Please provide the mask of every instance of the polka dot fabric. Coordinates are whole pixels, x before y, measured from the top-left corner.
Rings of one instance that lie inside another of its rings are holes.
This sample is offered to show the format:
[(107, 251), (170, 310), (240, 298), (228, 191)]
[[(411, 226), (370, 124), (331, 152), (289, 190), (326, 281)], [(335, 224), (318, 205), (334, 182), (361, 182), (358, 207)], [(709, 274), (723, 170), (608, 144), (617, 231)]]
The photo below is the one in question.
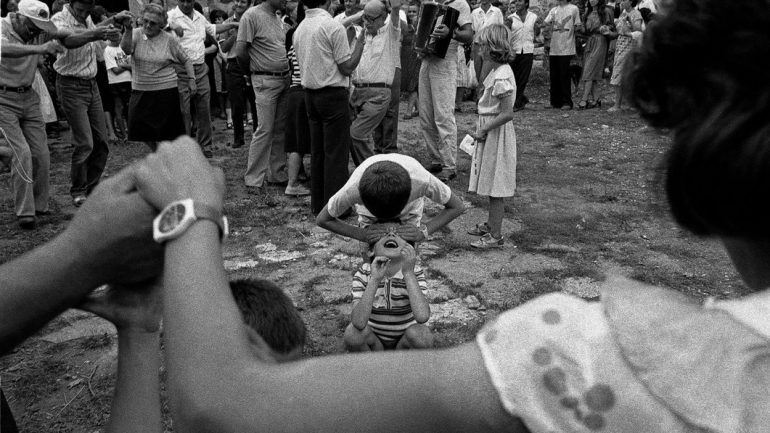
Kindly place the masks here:
[(549, 294), (503, 314), (478, 333), (477, 342), (482, 352), (486, 367), (503, 405), (509, 413), (522, 419), (532, 433), (599, 432), (623, 432), (636, 431), (670, 433), (693, 431), (650, 395), (644, 386), (639, 382), (625, 363), (613, 339), (601, 303), (589, 303), (577, 298), (561, 294)]

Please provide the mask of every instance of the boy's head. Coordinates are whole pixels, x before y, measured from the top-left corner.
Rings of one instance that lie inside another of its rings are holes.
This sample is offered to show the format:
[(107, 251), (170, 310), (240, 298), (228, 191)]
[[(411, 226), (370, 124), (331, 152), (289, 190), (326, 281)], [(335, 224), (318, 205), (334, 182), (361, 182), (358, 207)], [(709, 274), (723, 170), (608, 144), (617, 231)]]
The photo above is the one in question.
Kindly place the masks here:
[(402, 269), (404, 258), (401, 251), (406, 247), (414, 248), (414, 243), (407, 241), (396, 232), (400, 224), (394, 223), (388, 225), (388, 233), (375, 243), (370, 246), (369, 255), (369, 259), (371, 263), (377, 257), (386, 257), (388, 259), (388, 269), (387, 273), (391, 275), (395, 274)]
[(397, 163), (389, 161), (381, 161), (373, 164), (365, 170), (359, 182), (359, 193), (364, 206), (374, 215), (377, 220), (386, 220), (391, 219), (399, 215), (408, 202), (411, 192), (411, 178), (407, 170)]
[(242, 315), (252, 344), (256, 355), (264, 361), (282, 362), (297, 359), (301, 354), (306, 338), (306, 326), (291, 300), (280, 287), (270, 281), (261, 279), (242, 279), (230, 282), (231, 292)]

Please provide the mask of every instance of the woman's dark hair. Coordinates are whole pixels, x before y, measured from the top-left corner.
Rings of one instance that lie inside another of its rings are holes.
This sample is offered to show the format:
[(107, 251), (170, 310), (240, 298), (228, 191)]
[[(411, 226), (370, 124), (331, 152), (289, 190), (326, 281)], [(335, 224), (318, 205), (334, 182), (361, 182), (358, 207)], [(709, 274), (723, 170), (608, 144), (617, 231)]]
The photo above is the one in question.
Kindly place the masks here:
[(288, 53), (293, 46), (293, 36), (295, 31), (297, 27), (304, 19), (306, 14), (305, 13), (304, 0), (299, 0), (297, 4), (297, 18), (296, 25), (287, 31), (285, 43), (285, 48)]
[[(679, 223), (697, 234), (761, 238), (770, 239), (770, 224), (766, 221), (770, 211), (770, 92), (766, 62), (758, 60), (770, 58), (770, 2), (766, 0), (677, 0), (649, 26), (639, 52), (634, 54), (627, 79), (633, 103), (652, 126), (672, 129), (673, 143), (666, 161), (666, 190), (673, 214)], [(725, 52), (726, 57), (713, 55)]]
[[(599, 17), (601, 25), (605, 25), (612, 21), (612, 16), (608, 13), (608, 9), (606, 5), (606, 0), (598, 0), (596, 8), (597, 13)], [(583, 23), (585, 24), (589, 15), (593, 12), (594, 9), (589, 0), (586, 4), (585, 14), (583, 18)]]
[(194, 10), (197, 11), (202, 14), (204, 13), (203, 7), (202, 7), (201, 3), (200, 3), (196, 1), (193, 5)]
[(221, 18), (224, 20), (228, 19), (227, 13), (221, 10), (222, 9), (212, 8), (209, 13), (209, 20), (212, 24), (216, 22), (216, 18)]

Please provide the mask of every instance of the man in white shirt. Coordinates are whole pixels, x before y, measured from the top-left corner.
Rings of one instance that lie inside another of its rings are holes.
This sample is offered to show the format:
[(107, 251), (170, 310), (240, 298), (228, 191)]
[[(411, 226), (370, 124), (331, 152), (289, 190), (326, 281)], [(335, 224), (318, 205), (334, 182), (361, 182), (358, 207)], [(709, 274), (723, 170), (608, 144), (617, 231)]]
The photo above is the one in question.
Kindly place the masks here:
[(183, 68), (177, 69), (181, 111), (183, 115), (187, 134), (191, 136), (193, 123), (190, 104), (194, 104), (197, 122), (197, 140), (201, 146), (206, 157), (211, 158), (212, 134), (210, 112), (210, 87), (208, 79), (208, 68), (205, 62), (205, 49), (204, 42), (207, 35), (214, 37), (219, 33), (239, 26), (237, 22), (216, 25), (209, 23), (204, 16), (193, 8), (194, 0), (178, 0), (178, 6), (168, 12), (168, 24), (177, 36), (182, 48), (193, 63), (195, 74), (196, 91), (192, 93), (189, 86), (190, 80)]
[(351, 97), (351, 105), (354, 117), (350, 128), (351, 140), (351, 156), (356, 166), (375, 153), (372, 134), (385, 116), (391, 100), (391, 87), (395, 73), (396, 65), (400, 55), (401, 28), (399, 15), (401, 0), (391, 0), (390, 20), (386, 20), (388, 13), (384, 4), (379, 0), (370, 0), (364, 8), (363, 20), (364, 18), (365, 43), (361, 60), (353, 76), (354, 91)]
[(474, 64), (475, 73), (480, 85), (483, 77), (483, 60), (480, 53), (478, 42), (476, 38), (481, 29), (489, 25), (496, 24), (504, 24), (503, 14), (499, 8), (491, 4), (491, 0), (481, 0), (479, 7), (473, 10), (471, 14), (472, 24), (474, 34), (473, 53), (472, 57)]
[(533, 63), (534, 51), (534, 39), (539, 35), (542, 25), (541, 21), (537, 15), (529, 10), (529, 0), (515, 0), (513, 3), (513, 13), (508, 16), (511, 31), (510, 38), (511, 53), (514, 57), (510, 64), (515, 76), (517, 91), (514, 107), (514, 111), (519, 111), (529, 102), (524, 93), (531, 71)]
[(443, 181), (447, 181), (456, 177), (457, 141), (457, 126), (454, 114), (457, 68), (457, 43), (472, 43), (473, 33), (470, 8), (466, 0), (450, 0), (443, 4), (459, 11), (456, 29), (452, 33), (445, 24), (438, 25), (431, 36), (439, 39), (452, 38), (444, 59), (430, 54), (422, 59), (418, 86), (420, 122), (429, 155), (429, 171), (437, 173), (437, 177)]
[(575, 32), (582, 30), (582, 24), (577, 6), (570, 4), (568, 0), (559, 0), (558, 5), (550, 11), (544, 22), (550, 27), (552, 32), (549, 56), (550, 70), (550, 99), (551, 107), (556, 109), (569, 110), (573, 108), (569, 70), (570, 59), (576, 54), (575, 37)]

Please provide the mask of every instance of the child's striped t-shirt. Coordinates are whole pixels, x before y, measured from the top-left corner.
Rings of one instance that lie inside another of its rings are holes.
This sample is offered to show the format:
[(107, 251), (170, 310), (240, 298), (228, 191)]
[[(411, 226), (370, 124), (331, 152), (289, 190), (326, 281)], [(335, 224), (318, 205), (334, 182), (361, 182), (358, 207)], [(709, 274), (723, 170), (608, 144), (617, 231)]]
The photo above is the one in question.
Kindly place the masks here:
[[(368, 324), (376, 335), (383, 341), (394, 341), (400, 339), (408, 327), (416, 323), (413, 315), (403, 274), (399, 271), (395, 276), (384, 279), (380, 282), (376, 292)], [(360, 300), (368, 284), (371, 273), (371, 263), (363, 263), (358, 268), (353, 276), (352, 289), (353, 300)], [(424, 295), (427, 288), (427, 284), (423, 270), (419, 266), (415, 266), (415, 274), (420, 289)]]

